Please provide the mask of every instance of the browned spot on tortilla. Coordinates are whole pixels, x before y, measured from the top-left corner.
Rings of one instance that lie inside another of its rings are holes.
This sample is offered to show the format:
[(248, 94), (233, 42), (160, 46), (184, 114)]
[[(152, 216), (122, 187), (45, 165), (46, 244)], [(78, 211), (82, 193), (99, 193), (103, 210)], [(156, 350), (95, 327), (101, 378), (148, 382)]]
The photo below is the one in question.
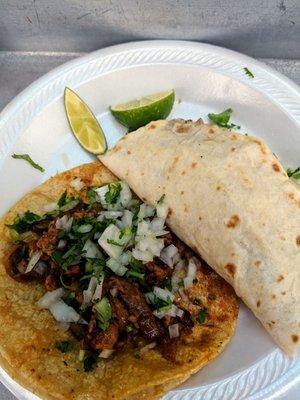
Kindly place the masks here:
[(234, 257), (235, 255), (234, 251), (233, 253), (232, 251), (231, 256)]
[(184, 211), (187, 212), (188, 212), (188, 208), (185, 204), (184, 206)]
[(175, 129), (176, 132), (179, 133), (187, 133), (189, 131), (190, 127), (188, 124), (180, 124), (182, 125), (177, 125)]
[(275, 321), (272, 320), (271, 323), (274, 324), (275, 324)]
[(283, 275), (279, 275), (277, 279), (277, 281), (278, 283), (282, 281), (283, 279), (284, 281), (284, 276)]
[(174, 169), (177, 162), (178, 162), (179, 158), (178, 156), (175, 156), (169, 168), (168, 169), (169, 173), (170, 172)]
[(114, 146), (114, 148), (110, 150), (112, 154), (113, 153), (114, 153), (120, 150), (120, 146), (118, 144)]
[(294, 343), (297, 343), (299, 339), (299, 336), (295, 334), (293, 334), (292, 336), (291, 334), (292, 340)]
[(237, 135), (233, 133), (229, 135), (230, 139), (233, 140), (237, 140)]
[(276, 299), (276, 295), (274, 294), (272, 294), (271, 297), (272, 299)]
[(262, 142), (256, 139), (253, 139), (253, 142), (257, 144), (260, 148), (260, 150), (262, 153), (263, 154), (267, 154), (266, 150), (263, 145)]
[(182, 170), (181, 175), (185, 175), (186, 173), (187, 172), (183, 171)]
[(257, 306), (257, 308), (259, 308), (261, 304), (261, 301), (259, 299), (256, 304)]
[(130, 155), (131, 153), (131, 151), (129, 150), (127, 150), (127, 154)]
[(173, 211), (170, 207), (168, 210), (167, 217), (170, 217), (172, 215)]
[(295, 199), (294, 193), (290, 192), (288, 195), (289, 198), (293, 200)]
[(284, 291), (280, 293), (283, 295), (286, 295), (286, 291)]
[(170, 178), (168, 174), (166, 178), (168, 181)]
[(156, 128), (156, 124), (152, 123), (148, 126), (148, 129), (155, 129)]
[(212, 134), (216, 133), (215, 132), (213, 128), (210, 128), (208, 131), (208, 133)]
[(291, 192), (289, 194), (288, 192), (288, 197), (295, 203), (298, 208), (300, 208), (300, 200), (298, 200), (295, 198), (295, 194)]
[(236, 269), (236, 265), (232, 263), (227, 263), (225, 266), (225, 268), (232, 277), (236, 276), (235, 275)]
[(240, 223), (240, 219), (238, 215), (233, 215), (226, 224), (227, 227), (230, 228), (234, 228)]
[(257, 260), (259, 261), (255, 261), (254, 265), (257, 267), (259, 267), (261, 265), (261, 261)]
[(277, 163), (273, 163), (272, 166), (273, 170), (276, 172), (280, 172), (281, 171), (280, 167)]
[(200, 216), (198, 218), (200, 222), (202, 219), (202, 217)]
[(231, 147), (231, 152), (233, 152), (237, 149), (233, 147), (232, 149)]
[(146, 174), (143, 172), (141, 172), (141, 176), (144, 176)]
[(142, 199), (145, 203), (146, 202), (146, 198), (142, 197)]
[(179, 194), (183, 195), (184, 193), (184, 191), (180, 191), (182, 192)]
[(216, 191), (218, 191), (222, 188), (219, 186), (218, 186), (216, 187)]
[(298, 237), (297, 235), (296, 242), (297, 246), (300, 246), (300, 234)]
[(192, 168), (195, 168), (197, 166), (197, 162), (193, 162), (191, 165)]
[(272, 324), (271, 323), (267, 323), (267, 325), (270, 327), (268, 328), (272, 328)]

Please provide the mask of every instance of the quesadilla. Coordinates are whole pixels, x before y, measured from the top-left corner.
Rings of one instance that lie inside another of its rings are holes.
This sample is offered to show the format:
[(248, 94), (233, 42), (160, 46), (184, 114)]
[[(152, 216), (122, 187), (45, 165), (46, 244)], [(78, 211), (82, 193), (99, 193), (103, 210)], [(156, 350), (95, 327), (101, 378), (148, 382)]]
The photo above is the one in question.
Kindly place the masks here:
[(124, 181), (120, 181), (100, 163), (96, 162), (64, 172), (47, 181), (20, 200), (7, 214), (0, 223), (0, 363), (13, 379), (44, 399), (84, 400), (158, 398), (167, 390), (178, 385), (204, 366), (222, 351), (233, 335), (238, 313), (238, 301), (231, 287), (164, 225), (167, 213), (167, 196), (162, 191), (151, 206), (135, 196)]
[(124, 137), (100, 159), (115, 175), (126, 181), (139, 197), (153, 205), (158, 197), (164, 192), (169, 211), (167, 223), (174, 233), (201, 257), (234, 288), (236, 293), (248, 306), (281, 348), (290, 355), (295, 353), (299, 345), (300, 321), (300, 190), (289, 178), (277, 158), (263, 141), (255, 137), (240, 134), (198, 121), (170, 120), (159, 120), (151, 123)]

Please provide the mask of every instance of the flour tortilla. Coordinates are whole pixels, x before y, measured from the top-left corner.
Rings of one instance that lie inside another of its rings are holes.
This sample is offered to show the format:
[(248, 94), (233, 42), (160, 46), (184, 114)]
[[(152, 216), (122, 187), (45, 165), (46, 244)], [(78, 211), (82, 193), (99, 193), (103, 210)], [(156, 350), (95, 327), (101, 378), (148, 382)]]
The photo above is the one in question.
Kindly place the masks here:
[(170, 212), (167, 220), (170, 227), (183, 241), (197, 252), (216, 271), (233, 286), (236, 292), (261, 322), (280, 347), (288, 354), (294, 354), (299, 344), (300, 328), (300, 190), (288, 177), (276, 157), (262, 140), (221, 129), (214, 125), (204, 125), (201, 120), (196, 122), (179, 120), (153, 122), (122, 138), (115, 147), (99, 158), (118, 177), (127, 181), (129, 185), (143, 200), (154, 205), (163, 193)]
[[(79, 346), (69, 353), (63, 354), (55, 348), (56, 341), (66, 340), (76, 344), (74, 337), (68, 332), (64, 333), (59, 330), (55, 321), (50, 312), (38, 308), (35, 303), (44, 293), (42, 286), (35, 282), (29, 283), (18, 283), (6, 274), (4, 266), (6, 254), (13, 245), (9, 230), (6, 225), (12, 222), (18, 213), (24, 213), (27, 209), (43, 215), (45, 205), (58, 199), (75, 177), (79, 177), (87, 186), (102, 186), (117, 178), (98, 161), (62, 173), (47, 181), (20, 200), (0, 222), (0, 363), (11, 377), (43, 399), (60, 400), (115, 400), (154, 399), (159, 397), (169, 389), (178, 385), (204, 366), (222, 351), (233, 335), (238, 313), (238, 301), (231, 287), (213, 271), (204, 266), (199, 266), (197, 273), (198, 282), (189, 289), (190, 298), (198, 298), (209, 311), (207, 318), (208, 324), (196, 324), (191, 333), (182, 335), (172, 343), (171, 349), (175, 355), (176, 361), (172, 362), (163, 357), (156, 347), (138, 358), (137, 350), (129, 346), (122, 351), (116, 351), (110, 359), (99, 362), (95, 370), (86, 373), (78, 359)], [(197, 307), (190, 303), (178, 304), (195, 314)]]

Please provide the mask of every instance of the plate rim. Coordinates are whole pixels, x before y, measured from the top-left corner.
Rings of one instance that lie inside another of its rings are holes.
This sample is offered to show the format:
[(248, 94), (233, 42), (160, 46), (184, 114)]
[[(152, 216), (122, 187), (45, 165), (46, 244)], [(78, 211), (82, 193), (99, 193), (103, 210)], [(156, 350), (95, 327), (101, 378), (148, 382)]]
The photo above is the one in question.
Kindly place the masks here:
[[(263, 63), (243, 54), (216, 46), (204, 43), (173, 40), (152, 40), (148, 41), (130, 42), (101, 49), (67, 62), (55, 68), (31, 84), (12, 100), (0, 113), (0, 131), (7, 128), (7, 134), (1, 133), (0, 140), (3, 144), (0, 148), (0, 168), (10, 148), (18, 138), (19, 133), (23, 131), (30, 122), (45, 106), (61, 96), (58, 89), (69, 84), (69, 76), (73, 76), (73, 81), (80, 85), (96, 76), (105, 73), (99, 69), (96, 75), (93, 69), (107, 61), (107, 72), (137, 65), (169, 63), (196, 65), (209, 68), (238, 80), (258, 90), (275, 102), (277, 106), (283, 108), (289, 116), (300, 126), (300, 89), (297, 84)], [(165, 399), (199, 399), (205, 396), (205, 400), (222, 399), (249, 399), (254, 400), (265, 399), (279, 389), (291, 384), (300, 377), (300, 363), (285, 356), (280, 350), (276, 349), (272, 352), (247, 369), (243, 370), (224, 380), (193, 389), (174, 390), (166, 394)], [(19, 384), (13, 385), (5, 376), (1, 367), (0, 372), (2, 383), (16, 395), (21, 396), (20, 388), (25, 393), (23, 388)], [(259, 71), (259, 76), (251, 79), (245, 75), (242, 66)], [(46, 95), (47, 100), (38, 103), (41, 95)], [(84, 79), (78, 78), (80, 69), (80, 75), (86, 74)], [(128, 56), (131, 56), (131, 64), (128, 64)], [(19, 397), (25, 399), (30, 397)]]

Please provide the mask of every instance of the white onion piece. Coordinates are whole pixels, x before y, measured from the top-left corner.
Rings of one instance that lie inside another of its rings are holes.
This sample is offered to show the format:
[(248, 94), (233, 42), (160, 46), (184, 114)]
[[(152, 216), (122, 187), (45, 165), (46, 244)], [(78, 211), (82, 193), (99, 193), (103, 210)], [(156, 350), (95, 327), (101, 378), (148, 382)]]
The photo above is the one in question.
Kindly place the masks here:
[(104, 279), (104, 274), (102, 273), (99, 279), (99, 281), (96, 287), (94, 294), (92, 298), (92, 301), (100, 300), (102, 296), (103, 287)]
[(155, 302), (155, 296), (153, 292), (146, 292), (148, 293), (144, 293), (145, 298), (148, 304), (154, 304)]
[(142, 251), (135, 249), (133, 249), (132, 252), (133, 257), (137, 259), (138, 260), (146, 262), (153, 261), (153, 254), (152, 254), (148, 251)]
[(118, 294), (118, 289), (115, 287), (110, 290), (110, 295), (111, 293), (112, 297), (116, 297)]
[(28, 263), (27, 267), (25, 271), (25, 273), (28, 273), (32, 271), (32, 270), (35, 266), (39, 260), (42, 254), (42, 251), (35, 251), (31, 258), (30, 259)]
[(116, 259), (119, 258), (123, 250), (123, 247), (109, 243), (108, 244), (108, 240), (112, 240), (118, 243), (120, 243), (120, 234), (121, 232), (119, 228), (115, 225), (114, 224), (110, 224), (104, 231), (98, 241), (99, 244), (107, 254), (111, 257)]
[(73, 221), (73, 217), (69, 218), (67, 217), (69, 216), (65, 215), (62, 217), (57, 219), (56, 221), (56, 225), (55, 225), (57, 229), (62, 229), (68, 231), (70, 231), (72, 226)]
[(161, 218), (165, 220), (167, 216), (168, 212), (168, 208), (166, 204), (164, 202), (162, 203), (157, 205), (156, 208), (156, 213), (157, 217)]
[(161, 232), (165, 232), (164, 230), (165, 220), (163, 218), (155, 217), (150, 223), (150, 229), (154, 232), (156, 236), (161, 234)]
[(105, 185), (99, 188), (95, 189), (94, 189), (98, 196), (100, 201), (101, 205), (106, 208), (107, 203), (106, 202), (105, 196), (108, 191), (109, 191), (109, 186), (107, 185)]
[(172, 339), (173, 338), (179, 337), (179, 324), (171, 324), (173, 325), (169, 325), (168, 329), (170, 338)]
[(38, 299), (37, 306), (42, 309), (46, 309), (50, 307), (50, 306), (58, 301), (63, 296), (65, 292), (63, 288), (59, 288), (55, 290), (50, 292), (46, 292), (39, 300)]
[(143, 220), (139, 222), (137, 226), (137, 230), (136, 235), (139, 236), (147, 236), (151, 235), (150, 227), (150, 223), (144, 220)]
[(55, 202), (49, 202), (51, 203), (46, 203), (43, 207), (44, 211), (47, 212), (52, 212), (59, 209), (58, 204)]
[(152, 207), (144, 203), (143, 202), (140, 206), (139, 212), (138, 215), (138, 219), (142, 219), (153, 216), (155, 212), (155, 209)]
[(114, 350), (112, 349), (105, 349), (101, 351), (99, 355), (100, 359), (101, 358), (107, 359), (108, 358), (113, 354)]
[(102, 254), (97, 245), (94, 243), (89, 239), (88, 239), (82, 249), (83, 253), (84, 251), (84, 257), (89, 258), (101, 258), (102, 256)]
[(178, 253), (178, 249), (172, 244), (163, 249), (160, 254), (160, 259), (165, 263), (171, 268), (173, 268), (174, 263), (174, 259), (177, 255)]
[(80, 318), (78, 322), (78, 324), (87, 325), (88, 325), (88, 323), (85, 319), (81, 318)]
[(98, 221), (103, 221), (105, 219), (115, 219), (123, 216), (123, 212), (121, 211), (101, 211), (98, 217), (97, 218)]
[(70, 186), (76, 190), (76, 191), (80, 191), (85, 185), (83, 181), (79, 178), (75, 178), (70, 182)]
[(58, 322), (57, 325), (60, 331), (61, 330), (62, 332), (66, 332), (69, 329), (70, 325), (70, 323), (64, 322)]
[(43, 276), (45, 273), (47, 269), (47, 263), (41, 260), (39, 260), (35, 266), (33, 270), (41, 276)]
[(124, 210), (124, 212), (122, 218), (122, 223), (124, 227), (132, 227), (133, 214), (132, 212), (128, 210)]
[(131, 253), (129, 252), (125, 252), (127, 253), (122, 253), (118, 260), (121, 264), (125, 266), (128, 265), (131, 258)]
[(191, 287), (193, 284), (193, 282), (196, 277), (197, 268), (195, 263), (193, 259), (190, 259), (188, 265), (188, 270), (187, 275), (184, 279), (184, 287), (187, 288)]
[(188, 302), (189, 302), (189, 298), (188, 297), (185, 293), (184, 289), (182, 288), (180, 288), (179, 291), (179, 293), (183, 301)]
[(118, 261), (112, 258), (110, 258), (106, 263), (107, 267), (109, 267), (116, 275), (121, 276), (122, 276), (127, 272), (128, 268), (127, 268)]
[(149, 236), (136, 236), (135, 240), (136, 242), (136, 247), (135, 245), (136, 250), (139, 250), (143, 252), (149, 251), (152, 255), (156, 256), (159, 256), (164, 245), (164, 243), (163, 239), (161, 239)]
[(64, 239), (60, 239), (57, 246), (58, 249), (62, 249), (66, 247), (67, 241)]
[(83, 305), (89, 305), (95, 292), (98, 282), (97, 278), (95, 277), (91, 277), (87, 290), (84, 290), (83, 293)]
[(71, 307), (67, 305), (64, 301), (60, 300), (58, 300), (58, 301), (50, 306), (49, 309), (55, 319), (60, 322), (65, 322), (69, 323), (74, 322), (78, 322), (80, 319), (80, 315)]
[(172, 302), (174, 299), (174, 295), (167, 289), (163, 289), (159, 287), (155, 286), (154, 285), (153, 292), (158, 298), (159, 298), (165, 301), (171, 300)]
[(140, 354), (143, 354), (147, 352), (151, 349), (152, 349), (156, 346), (156, 342), (152, 342), (146, 345), (142, 348), (141, 347)]
[[(172, 306), (171, 306), (167, 309), (161, 311), (157, 310), (154, 310), (153, 313), (156, 317), (160, 319), (166, 316), (176, 317), (177, 316), (182, 316), (183, 314), (182, 315), (182, 310), (177, 307), (177, 306), (173, 304)], [(179, 311), (180, 309), (181, 311)]]
[(132, 194), (130, 189), (128, 185), (125, 181), (122, 181), (121, 184), (122, 190), (121, 188), (120, 197), (120, 202), (123, 207), (127, 207), (130, 202), (132, 198)]

